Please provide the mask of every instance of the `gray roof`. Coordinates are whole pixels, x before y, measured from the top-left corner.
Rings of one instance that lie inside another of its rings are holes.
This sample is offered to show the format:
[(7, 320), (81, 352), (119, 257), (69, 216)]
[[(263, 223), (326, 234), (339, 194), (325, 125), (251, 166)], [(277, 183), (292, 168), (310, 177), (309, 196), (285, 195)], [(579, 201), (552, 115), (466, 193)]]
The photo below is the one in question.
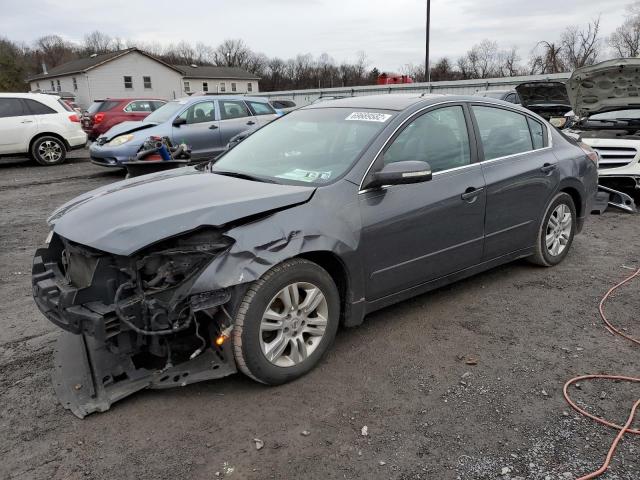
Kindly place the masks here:
[(216, 66), (199, 66), (195, 67), (188, 65), (174, 65), (175, 68), (183, 72), (185, 78), (218, 79), (230, 79), (253, 80), (259, 80), (260, 78), (242, 69), (234, 67)]
[(174, 70), (178, 70), (177, 68), (165, 62), (134, 47), (132, 48), (121, 50), (74, 60), (55, 67), (48, 70), (48, 74), (39, 74), (28, 78), (27, 80), (30, 81), (45, 79), (76, 73), (83, 73), (91, 69), (122, 56), (135, 51), (161, 63)]

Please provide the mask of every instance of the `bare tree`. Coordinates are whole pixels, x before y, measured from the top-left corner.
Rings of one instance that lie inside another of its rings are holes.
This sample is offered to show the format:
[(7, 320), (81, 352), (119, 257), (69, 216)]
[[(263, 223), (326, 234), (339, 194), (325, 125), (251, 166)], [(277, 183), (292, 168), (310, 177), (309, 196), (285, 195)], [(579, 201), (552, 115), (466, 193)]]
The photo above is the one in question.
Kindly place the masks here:
[(113, 47), (113, 39), (108, 35), (97, 30), (84, 35), (84, 41), (82, 47), (84, 53), (91, 54), (95, 53), (100, 54), (107, 53), (115, 49)]
[(547, 41), (542, 41), (537, 45), (532, 54), (529, 64), (531, 74), (538, 74), (559, 73), (565, 71), (565, 66), (561, 54), (561, 47), (555, 43)]
[(35, 43), (35, 47), (39, 58), (39, 63), (44, 63), (49, 68), (51, 68), (71, 60), (77, 57), (77, 53), (74, 45), (66, 42), (58, 35), (49, 35), (38, 38)]
[(585, 29), (575, 26), (568, 27), (561, 36), (561, 55), (564, 61), (565, 67), (572, 69), (580, 68), (586, 65), (592, 65), (596, 62), (601, 51), (601, 40), (599, 36), (600, 26), (600, 18), (592, 20)]
[(609, 37), (606, 41), (609, 45), (619, 57), (636, 57), (640, 55), (640, 1), (628, 7), (629, 16), (622, 25), (617, 28)]
[(214, 53), (214, 60), (216, 64), (221, 66), (244, 67), (250, 57), (251, 51), (245, 44), (243, 40), (239, 39), (227, 39), (217, 47)]
[(521, 75), (522, 71), (519, 65), (520, 59), (516, 47), (512, 47), (511, 49), (498, 52), (497, 59), (497, 74), (501, 77), (511, 77)]

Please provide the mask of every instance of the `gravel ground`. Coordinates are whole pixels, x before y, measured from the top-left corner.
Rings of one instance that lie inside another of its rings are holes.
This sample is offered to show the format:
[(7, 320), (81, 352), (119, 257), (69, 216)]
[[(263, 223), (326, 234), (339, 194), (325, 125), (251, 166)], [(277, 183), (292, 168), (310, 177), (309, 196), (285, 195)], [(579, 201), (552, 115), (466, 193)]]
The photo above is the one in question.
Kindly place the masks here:
[[(141, 392), (115, 405), (109, 412), (78, 420), (56, 402), (50, 379), (56, 329), (37, 310), (30, 295), (30, 265), (33, 252), (47, 234), (45, 218), (56, 206), (85, 191), (121, 179), (123, 174), (98, 168), (81, 159), (82, 152), (66, 165), (45, 168), (11, 160), (0, 163), (0, 256), (0, 479), (201, 479), (224, 478), (251, 479), (335, 478), (390, 479), (570, 479), (599, 467), (615, 433), (573, 413), (562, 399), (562, 384), (571, 377), (591, 372), (638, 376), (640, 349), (605, 332), (597, 313), (597, 303), (606, 290), (640, 264), (640, 217), (612, 211), (590, 219), (565, 262), (554, 269), (541, 269), (519, 261), (373, 314), (359, 328), (340, 331), (331, 353), (309, 376), (280, 387), (264, 387), (240, 375), (172, 390)], [(573, 396), (593, 412), (623, 423), (634, 400), (640, 397), (640, 386), (595, 381), (573, 390)], [(615, 322), (639, 337), (640, 279), (612, 298), (608, 311)], [(625, 438), (605, 479), (640, 479), (640, 438)], [(258, 451), (255, 438), (265, 443)]]

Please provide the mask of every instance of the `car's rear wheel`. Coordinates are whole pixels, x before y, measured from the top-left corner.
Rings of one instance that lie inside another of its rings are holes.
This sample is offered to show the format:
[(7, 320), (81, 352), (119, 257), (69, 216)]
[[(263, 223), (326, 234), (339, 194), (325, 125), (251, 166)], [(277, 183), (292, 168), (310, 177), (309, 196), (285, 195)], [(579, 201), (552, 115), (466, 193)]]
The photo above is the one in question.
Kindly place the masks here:
[(340, 316), (340, 302), (338, 290), (330, 275), (315, 263), (302, 259), (291, 259), (273, 268), (251, 286), (245, 295), (236, 313), (233, 333), (234, 353), (239, 370), (259, 382), (275, 385), (285, 383), (303, 375), (316, 366), (335, 338)]
[(549, 267), (559, 264), (566, 256), (572, 244), (576, 230), (577, 220), (575, 205), (572, 198), (569, 194), (562, 192), (554, 197), (548, 206), (538, 231), (535, 254), (529, 259), (534, 263), (540, 265)]
[(38, 164), (46, 166), (61, 164), (66, 160), (66, 147), (63, 141), (56, 137), (50, 136), (42, 136), (34, 141), (31, 148), (31, 156)]

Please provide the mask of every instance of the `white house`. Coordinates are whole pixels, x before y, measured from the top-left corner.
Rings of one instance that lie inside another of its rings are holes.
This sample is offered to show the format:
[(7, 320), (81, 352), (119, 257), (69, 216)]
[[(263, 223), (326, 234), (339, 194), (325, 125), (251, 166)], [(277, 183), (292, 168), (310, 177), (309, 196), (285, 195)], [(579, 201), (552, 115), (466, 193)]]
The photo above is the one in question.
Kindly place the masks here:
[(198, 92), (225, 93), (249, 93), (258, 91), (258, 78), (241, 69), (226, 67), (196, 66), (178, 66), (169, 64), (136, 48), (117, 51), (75, 60), (58, 66), (28, 79), (32, 91), (44, 91), (69, 92), (73, 93), (79, 106), (86, 109), (95, 99), (147, 97), (160, 98), (169, 100)]

